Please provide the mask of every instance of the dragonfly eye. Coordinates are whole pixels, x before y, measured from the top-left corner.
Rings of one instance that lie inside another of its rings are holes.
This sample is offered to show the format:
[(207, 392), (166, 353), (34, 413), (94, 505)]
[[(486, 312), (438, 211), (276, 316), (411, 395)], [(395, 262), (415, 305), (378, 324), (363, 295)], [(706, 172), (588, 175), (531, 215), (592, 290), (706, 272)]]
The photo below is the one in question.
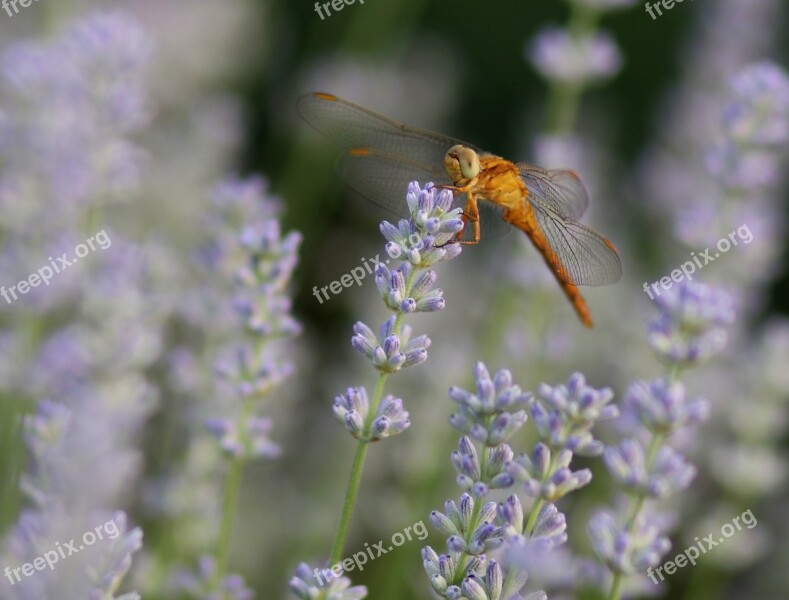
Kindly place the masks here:
[(480, 169), (479, 159), (475, 151), (467, 147), (460, 145), (456, 145), (448, 150), (444, 160), (445, 167), (453, 182), (457, 183), (462, 180), (466, 179), (471, 180), (478, 176)]
[(468, 179), (473, 179), (478, 176), (480, 169), (479, 159), (477, 153), (470, 148), (462, 147), (457, 153), (459, 163), (462, 175)]

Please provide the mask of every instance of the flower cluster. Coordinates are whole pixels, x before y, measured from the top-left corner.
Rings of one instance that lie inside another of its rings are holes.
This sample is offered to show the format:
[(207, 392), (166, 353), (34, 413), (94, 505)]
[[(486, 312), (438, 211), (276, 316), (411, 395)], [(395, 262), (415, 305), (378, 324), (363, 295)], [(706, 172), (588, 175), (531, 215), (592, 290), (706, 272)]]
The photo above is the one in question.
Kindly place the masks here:
[[(543, 384), (538, 389), (538, 398), (513, 384), (510, 372), (502, 369), (492, 378), (484, 364), (478, 362), (474, 370), (476, 389), (472, 391), (451, 387), (448, 396), (459, 405), (459, 410), (450, 417), (450, 424), (464, 434), (451, 458), (458, 475), (457, 484), (464, 491), (458, 503), (448, 499), (443, 512), (432, 511), (430, 522), (446, 538), (447, 554), (439, 554), (429, 546), (423, 549), (423, 563), (434, 590), (443, 598), (506, 599), (518, 594), (526, 581), (535, 556), (543, 557), (567, 539), (565, 517), (552, 503), (592, 480), (589, 469), (573, 472), (569, 469), (574, 450), (597, 456), (603, 446), (592, 438), (590, 430), (597, 420), (615, 416), (618, 411), (609, 403), (613, 396), (610, 390), (597, 390), (588, 386), (581, 374), (572, 375), (567, 384), (553, 387)], [(526, 423), (530, 411), (540, 439), (531, 456), (522, 453), (516, 458), (508, 442)], [(518, 494), (510, 495), (503, 503), (483, 502), (490, 490), (509, 488), (517, 482), (522, 483), (526, 495), (535, 498), (527, 520)], [(503, 550), (503, 563), (487, 558), (487, 554), (499, 548)], [(537, 599), (546, 597), (539, 591), (526, 596)]]
[(197, 573), (184, 571), (175, 574), (172, 582), (175, 589), (187, 594), (194, 598), (220, 598), (224, 600), (254, 600), (254, 592), (246, 587), (243, 578), (237, 575), (219, 575), (216, 560), (212, 557), (205, 556), (200, 559)]
[(509, 471), (515, 480), (522, 483), (528, 496), (551, 502), (557, 501), (568, 493), (584, 486), (591, 481), (591, 472), (587, 469), (573, 472), (570, 467), (573, 455), (598, 456), (603, 452), (603, 444), (592, 437), (591, 429), (598, 420), (609, 419), (618, 416), (618, 409), (610, 403), (614, 393), (608, 388), (598, 390), (587, 385), (583, 374), (576, 373), (570, 376), (566, 385), (550, 386), (542, 383), (537, 390), (537, 397), (531, 399), (529, 410), (541, 441), (537, 443), (531, 455), (521, 454), (509, 466)]
[(728, 193), (740, 194), (755, 193), (764, 188), (774, 185), (789, 136), (789, 77), (783, 69), (773, 63), (766, 62), (750, 65), (735, 75), (730, 84), (731, 96), (723, 111), (721, 119), (722, 131), (721, 139), (706, 153), (706, 169)]
[(716, 354), (726, 345), (726, 326), (734, 321), (734, 309), (730, 295), (694, 281), (690, 281), (680, 286), (676, 286), (654, 300), (660, 310), (658, 315), (649, 325), (648, 341), (653, 350), (662, 361), (669, 365), (680, 367), (686, 367), (704, 362)]
[(602, 450), (602, 444), (592, 437), (591, 429), (598, 420), (612, 419), (618, 415), (618, 408), (610, 403), (614, 395), (610, 388), (596, 389), (587, 385), (584, 376), (580, 373), (574, 373), (568, 380), (567, 384), (552, 387), (542, 383), (537, 389), (537, 399), (530, 404), (530, 411), (541, 439), (553, 450), (567, 449), (580, 456), (598, 456)]
[(709, 403), (703, 398), (688, 399), (684, 384), (680, 381), (672, 381), (668, 378), (664, 377), (649, 382), (637, 381), (630, 386), (625, 397), (625, 405), (628, 413), (632, 415), (648, 430), (654, 434), (671, 434), (682, 428), (697, 426), (706, 420), (709, 415)]
[(349, 388), (344, 394), (336, 397), (333, 408), (336, 418), (344, 422), (346, 427), (354, 437), (368, 441), (377, 441), (402, 432), (410, 425), (407, 412), (403, 410), (402, 400), (389, 395), (383, 398), (372, 420), (368, 432), (365, 425), (370, 417), (369, 402), (364, 388)]
[(604, 461), (613, 478), (627, 493), (639, 496), (654, 498), (664, 498), (684, 489), (690, 484), (696, 473), (695, 467), (687, 463), (683, 456), (667, 446), (660, 448), (657, 452), (652, 463), (648, 469), (644, 448), (637, 440), (629, 438), (622, 441), (619, 446), (605, 448)]
[(322, 597), (326, 600), (361, 600), (367, 596), (367, 589), (363, 586), (352, 586), (349, 577), (339, 577), (333, 578), (323, 585), (318, 580), (314, 573), (306, 563), (300, 563), (295, 571), (295, 575), (289, 582), (290, 589), (296, 596), (305, 600), (311, 600)]
[[(525, 572), (517, 577), (504, 577), (501, 565), (495, 560), (487, 560), (486, 553), (501, 546), (504, 541), (502, 527), (497, 525), (498, 507), (495, 502), (482, 502), (490, 489), (509, 488), (514, 482), (506, 469), (514, 454), (507, 442), (527, 421), (525, 408), (532, 395), (513, 384), (511, 373), (501, 369), (492, 379), (484, 363), (477, 363), (474, 369), (476, 388), (473, 392), (455, 387), (450, 388), (449, 396), (460, 408), (450, 419), (451, 426), (463, 433), (457, 451), (452, 452), (452, 462), (458, 474), (457, 483), (465, 491), (458, 502), (447, 500), (443, 512), (433, 511), (430, 515), (430, 522), (446, 539), (448, 554), (439, 554), (429, 545), (422, 550), (423, 564), (433, 589), (442, 597), (450, 599), (461, 597), (487, 599), (509, 598), (520, 591), (526, 581)], [(521, 506), (514, 495), (510, 502)], [(476, 447), (474, 441), (481, 445), (480, 451)], [(511, 520), (518, 519), (513, 513)]]
[(606, 512), (600, 512), (590, 519), (588, 530), (596, 551), (609, 570), (616, 574), (629, 575), (634, 573), (645, 572), (647, 568), (655, 566), (670, 548), (670, 541), (664, 536), (660, 535), (659, 528), (643, 515), (639, 515), (630, 527), (625, 527)]
[(358, 322), (354, 325), (351, 343), (353, 348), (372, 362), (373, 366), (383, 372), (394, 373), (403, 368), (424, 362), (427, 358), (427, 350), (431, 344), (428, 337), (424, 335), (411, 339), (412, 328), (408, 326), (403, 326), (399, 335), (393, 333), (396, 320), (394, 316), (381, 324), (378, 336), (364, 323)]
[(621, 68), (622, 58), (616, 43), (610, 35), (604, 32), (577, 36), (566, 30), (552, 27), (544, 30), (537, 35), (529, 53), (531, 61), (542, 76), (563, 84), (584, 85), (607, 80), (615, 75)]

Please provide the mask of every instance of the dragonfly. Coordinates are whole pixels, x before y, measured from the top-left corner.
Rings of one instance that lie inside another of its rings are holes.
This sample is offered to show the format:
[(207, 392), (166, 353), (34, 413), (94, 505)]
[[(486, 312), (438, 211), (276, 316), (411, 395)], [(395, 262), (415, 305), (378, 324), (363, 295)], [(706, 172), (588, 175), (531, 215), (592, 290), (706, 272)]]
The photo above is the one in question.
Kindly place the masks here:
[[(590, 195), (576, 171), (565, 169), (547, 169), (524, 162), (512, 162), (452, 137), (400, 123), (366, 108), (328, 93), (314, 92), (300, 97), (297, 102), (297, 111), (315, 129), (343, 148), (344, 152), (337, 164), (339, 175), (350, 187), (374, 203), (395, 214), (403, 214), (405, 207), (404, 194), (410, 181), (433, 182), (436, 187), (450, 189), (455, 195), (455, 206), (461, 206), (464, 226), (454, 240), (463, 244), (478, 244), (483, 233), (494, 236), (514, 227), (524, 232), (541, 255), (583, 324), (592, 328), (593, 321), (587, 305), (577, 286), (599, 286), (616, 282), (622, 275), (620, 256), (612, 242), (592, 229), (578, 222), (588, 207)], [(471, 224), (470, 240), (466, 229)]]

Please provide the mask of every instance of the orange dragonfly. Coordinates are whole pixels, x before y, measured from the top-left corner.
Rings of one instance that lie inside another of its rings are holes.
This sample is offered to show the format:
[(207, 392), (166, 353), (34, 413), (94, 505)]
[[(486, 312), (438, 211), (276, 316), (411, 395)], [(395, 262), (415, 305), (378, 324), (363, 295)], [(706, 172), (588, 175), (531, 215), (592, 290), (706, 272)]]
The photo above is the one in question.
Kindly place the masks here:
[[(523, 162), (514, 163), (448, 136), (405, 125), (328, 93), (313, 93), (300, 97), (296, 106), (302, 117), (317, 130), (346, 150), (338, 163), (339, 173), (349, 186), (376, 204), (397, 214), (403, 213), (405, 191), (411, 181), (432, 181), (435, 185), (452, 190), (463, 207), (464, 226), (471, 222), (473, 239), (462, 239), (465, 231), (460, 231), (456, 240), (467, 245), (479, 243), (481, 221), (486, 235), (499, 233), (499, 224), (509, 224), (523, 231), (541, 254), (584, 325), (592, 327), (592, 319), (585, 301), (576, 286), (609, 284), (618, 280), (622, 272), (620, 258), (614, 245), (605, 237), (577, 222), (588, 206), (589, 195), (579, 176), (572, 170), (546, 169)], [(465, 205), (460, 199), (465, 194)]]

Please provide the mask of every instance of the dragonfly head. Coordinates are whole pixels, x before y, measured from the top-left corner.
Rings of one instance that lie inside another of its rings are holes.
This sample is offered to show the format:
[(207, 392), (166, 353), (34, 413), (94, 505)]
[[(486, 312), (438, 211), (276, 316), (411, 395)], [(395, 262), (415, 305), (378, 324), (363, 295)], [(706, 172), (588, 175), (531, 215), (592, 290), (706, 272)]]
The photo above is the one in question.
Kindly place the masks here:
[(444, 158), (444, 167), (449, 177), (456, 186), (462, 187), (467, 185), (479, 175), (480, 169), (479, 157), (475, 151), (463, 145), (455, 145), (448, 150)]

